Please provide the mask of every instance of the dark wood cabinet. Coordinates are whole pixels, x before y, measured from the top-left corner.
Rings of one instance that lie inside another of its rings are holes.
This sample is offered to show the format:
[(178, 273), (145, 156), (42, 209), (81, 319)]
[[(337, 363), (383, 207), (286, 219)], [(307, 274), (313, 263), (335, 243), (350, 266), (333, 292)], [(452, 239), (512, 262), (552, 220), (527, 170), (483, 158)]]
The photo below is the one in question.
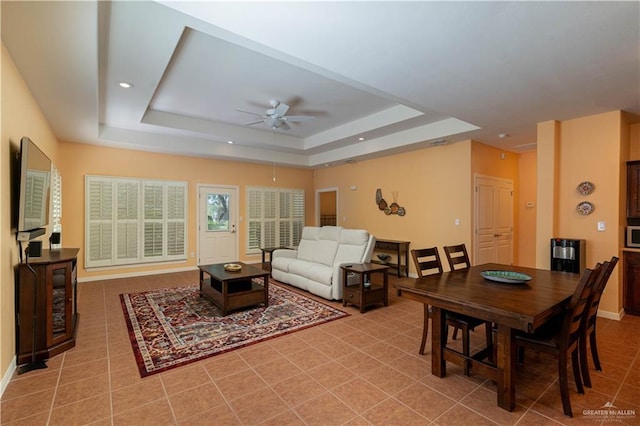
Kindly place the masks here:
[(640, 219), (640, 161), (629, 161), (627, 164), (627, 218), (636, 219)]
[(80, 249), (69, 248), (56, 250), (43, 250), (41, 257), (29, 258), (27, 263), (18, 264), (16, 288), (16, 315), (17, 361), (18, 365), (31, 362), (34, 345), (36, 360), (45, 360), (75, 346), (75, 333), (78, 316), (76, 288), (77, 284), (77, 255)]
[(624, 269), (623, 284), (623, 305), (625, 313), (635, 315), (640, 315), (640, 252), (630, 251), (624, 251), (623, 256), (623, 265)]

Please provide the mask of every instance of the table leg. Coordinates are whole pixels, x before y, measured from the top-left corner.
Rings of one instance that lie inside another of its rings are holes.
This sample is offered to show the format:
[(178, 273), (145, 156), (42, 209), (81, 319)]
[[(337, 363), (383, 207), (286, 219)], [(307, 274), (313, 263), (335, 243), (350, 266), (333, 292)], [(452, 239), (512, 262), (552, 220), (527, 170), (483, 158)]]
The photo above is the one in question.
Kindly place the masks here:
[(346, 298), (347, 284), (347, 280), (348, 274), (346, 270), (344, 268), (343, 271), (343, 299), (343, 306), (344, 308), (347, 304)]
[(444, 377), (446, 374), (446, 362), (444, 358), (444, 352), (443, 350), (447, 341), (447, 325), (445, 316), (446, 312), (439, 307), (433, 306), (432, 309), (432, 374), (438, 377)]
[(264, 279), (264, 284), (265, 300), (264, 305), (265, 303), (265, 308), (269, 306), (269, 275), (265, 275), (263, 279)]
[(384, 300), (384, 306), (388, 306), (388, 270), (386, 269), (382, 271), (383, 273), (383, 282)]
[(515, 407), (515, 379), (516, 357), (517, 353), (514, 332), (510, 327), (498, 324), (497, 343), (497, 378), (497, 402), (500, 407), (512, 412)]

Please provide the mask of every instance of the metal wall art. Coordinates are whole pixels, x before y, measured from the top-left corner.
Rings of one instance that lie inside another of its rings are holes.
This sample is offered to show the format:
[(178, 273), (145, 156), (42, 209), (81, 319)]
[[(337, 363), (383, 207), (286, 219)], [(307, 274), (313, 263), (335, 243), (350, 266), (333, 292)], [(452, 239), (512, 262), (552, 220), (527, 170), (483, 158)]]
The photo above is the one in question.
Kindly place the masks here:
[(393, 202), (389, 205), (382, 195), (382, 191), (379, 187), (376, 191), (376, 205), (378, 206), (379, 210), (383, 211), (387, 215), (396, 214), (399, 216), (405, 216), (406, 212), (405, 208), (400, 206), (397, 202), (398, 195), (399, 191), (392, 191)]

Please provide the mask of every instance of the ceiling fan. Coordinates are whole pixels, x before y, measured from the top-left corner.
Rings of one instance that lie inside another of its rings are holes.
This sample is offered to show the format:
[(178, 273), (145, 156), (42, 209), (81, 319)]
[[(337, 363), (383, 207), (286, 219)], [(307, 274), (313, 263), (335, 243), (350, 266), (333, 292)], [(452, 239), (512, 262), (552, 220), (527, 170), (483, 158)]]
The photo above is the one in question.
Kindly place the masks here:
[(317, 117), (311, 116), (286, 115), (290, 107), (286, 104), (282, 103), (277, 100), (270, 100), (268, 105), (272, 106), (262, 114), (257, 113), (240, 109), (237, 109), (237, 111), (261, 117), (261, 119), (253, 122), (245, 123), (244, 126), (248, 126), (263, 123), (273, 129), (290, 130), (289, 122), (302, 122), (315, 119)]

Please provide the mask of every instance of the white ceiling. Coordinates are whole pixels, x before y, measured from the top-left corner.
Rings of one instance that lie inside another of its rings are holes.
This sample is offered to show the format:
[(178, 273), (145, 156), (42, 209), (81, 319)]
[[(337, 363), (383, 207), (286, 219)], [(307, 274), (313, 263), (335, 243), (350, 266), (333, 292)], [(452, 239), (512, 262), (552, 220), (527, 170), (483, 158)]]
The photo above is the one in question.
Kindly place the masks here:
[[(511, 151), (535, 147), (537, 122), (563, 120), (620, 109), (640, 115), (640, 2), (252, 2), (2, 1), (2, 39), (57, 136), (62, 140), (178, 154), (314, 167), (422, 148), (442, 138), (451, 143), (470, 138)], [(257, 117), (236, 110), (241, 109), (263, 114), (272, 98), (291, 105), (289, 115), (314, 115), (316, 120), (291, 124), (291, 131), (273, 130), (263, 124), (243, 126)], [(117, 84), (124, 80), (135, 87), (125, 90)]]

